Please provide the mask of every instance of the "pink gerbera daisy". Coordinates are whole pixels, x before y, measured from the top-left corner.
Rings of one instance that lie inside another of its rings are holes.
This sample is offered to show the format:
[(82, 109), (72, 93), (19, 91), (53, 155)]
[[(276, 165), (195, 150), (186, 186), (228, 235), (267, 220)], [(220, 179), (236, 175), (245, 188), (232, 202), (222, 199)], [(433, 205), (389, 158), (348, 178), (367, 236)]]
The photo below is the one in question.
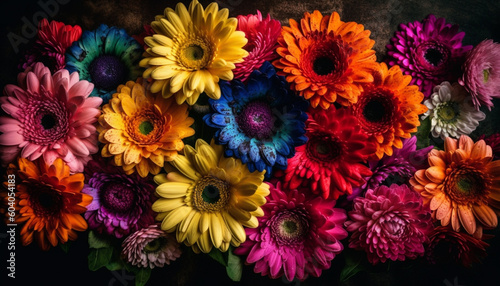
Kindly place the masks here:
[(56, 158), (61, 158), (69, 165), (71, 172), (83, 172), (84, 166), (91, 158), (91, 154), (97, 153), (97, 133), (94, 124), (101, 113), (99, 109), (102, 99), (97, 97), (88, 98), (93, 88), (93, 84), (79, 79), (79, 75), (75, 72), (71, 74), (65, 69), (59, 70), (53, 76), (49, 69), (41, 63), (37, 63), (33, 67), (18, 75), (18, 85), (7, 84), (4, 91), (6, 96), (0, 98), (1, 107), (9, 116), (0, 117), (0, 146), (1, 161), (4, 165), (12, 161), (19, 155), (32, 161), (42, 156), (47, 164), (52, 164)]
[(268, 275), (274, 279), (284, 275), (291, 282), (294, 278), (304, 280), (310, 275), (319, 277), (322, 270), (330, 268), (332, 259), (343, 250), (343, 246), (339, 241), (347, 237), (347, 233), (343, 227), (346, 217), (345, 210), (334, 208), (335, 200), (325, 200), (319, 197), (311, 199), (295, 189), (285, 191), (281, 189), (281, 182), (274, 186), (270, 182), (270, 194), (267, 198), (267, 203), (262, 207), (264, 215), (258, 218), (259, 223), (257, 229), (246, 228), (247, 240), (233, 252), (238, 255), (247, 255), (246, 264), (255, 263), (254, 271), (263, 275)]

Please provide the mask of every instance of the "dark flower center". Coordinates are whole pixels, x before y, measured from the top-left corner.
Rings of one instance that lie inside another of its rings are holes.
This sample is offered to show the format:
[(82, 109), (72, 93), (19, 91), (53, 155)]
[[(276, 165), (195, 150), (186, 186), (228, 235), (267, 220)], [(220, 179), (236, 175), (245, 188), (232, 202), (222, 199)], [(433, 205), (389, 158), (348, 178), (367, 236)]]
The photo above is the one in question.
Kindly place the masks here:
[(472, 203), (475, 204), (487, 204), (490, 190), (491, 180), (485, 171), (482, 170), (477, 166), (466, 164), (457, 165), (445, 179), (443, 188), (446, 193), (455, 203), (467, 205)]
[(370, 121), (371, 122), (379, 122), (383, 119), (387, 112), (386, 112), (384, 104), (378, 99), (373, 99), (368, 102), (363, 109), (362, 113), (366, 120)]
[(212, 176), (206, 176), (198, 180), (194, 188), (192, 200), (194, 207), (201, 211), (217, 212), (225, 208), (229, 202), (230, 196), (230, 191), (228, 183), (217, 178)]
[(279, 245), (287, 245), (299, 243), (304, 239), (307, 234), (309, 230), (309, 224), (306, 213), (302, 210), (295, 209), (297, 210), (285, 210), (277, 214), (273, 219), (271, 227), (273, 236)]
[(144, 135), (148, 135), (154, 128), (154, 126), (151, 122), (147, 121), (142, 121), (144, 122), (140, 123), (139, 128), (140, 132)]
[(249, 103), (245, 106), (243, 110), (236, 118), (238, 125), (242, 131), (244, 133), (248, 136), (253, 138), (264, 139), (271, 137), (273, 135), (275, 120), (271, 109), (269, 105), (263, 102), (257, 101)]
[(438, 66), (443, 59), (443, 55), (440, 50), (434, 48), (430, 48), (425, 52), (424, 56), (427, 61), (434, 66)]
[(26, 141), (40, 145), (46, 146), (58, 143), (59, 140), (67, 137), (70, 127), (70, 119), (72, 115), (67, 109), (65, 103), (58, 100), (54, 100), (51, 93), (43, 90), (40, 94), (34, 95), (29, 100), (27, 104), (23, 105), (20, 111), (22, 114), (22, 122), (26, 128), (23, 131), (23, 135)]
[(451, 56), (450, 49), (446, 46), (440, 43), (436, 42), (427, 42), (418, 46), (415, 50), (415, 56), (417, 68), (425, 72), (428, 72), (432, 74), (441, 74), (449, 69), (449, 60)]
[(143, 249), (144, 252), (147, 253), (155, 253), (162, 249), (167, 243), (167, 239), (164, 237), (159, 237), (149, 242)]
[(193, 61), (197, 61), (202, 59), (204, 55), (204, 51), (203, 48), (198, 45), (192, 45), (190, 46), (185, 48), (184, 52), (184, 56), (188, 59)]
[(53, 128), (56, 124), (56, 120), (54, 116), (51, 114), (47, 114), (42, 117), (41, 122), (42, 127), (46, 130)]
[(333, 137), (329, 134), (316, 133), (318, 134), (311, 134), (310, 138), (307, 142), (306, 148), (309, 159), (316, 160), (327, 162), (337, 159), (344, 151), (344, 147), (342, 143), (335, 137)]
[(63, 209), (64, 205), (64, 200), (61, 193), (45, 185), (40, 184), (36, 184), (31, 186), (30, 199), (30, 203), (33, 210), (36, 215), (42, 217), (52, 217), (57, 215)]
[(367, 134), (380, 134), (385, 132), (393, 126), (397, 110), (398, 100), (391, 91), (376, 87), (367, 87), (354, 106), (354, 114), (358, 119), (358, 121)]
[(335, 71), (336, 66), (334, 61), (328, 57), (324, 56), (315, 59), (313, 63), (313, 70), (316, 74), (321, 75), (327, 75)]
[(215, 186), (211, 185), (207, 185), (202, 191), (202, 193), (201, 195), (204, 202), (211, 204), (217, 203), (220, 199), (220, 193), (219, 189)]
[(164, 134), (166, 124), (168, 127), (168, 119), (152, 106), (148, 107), (138, 111), (133, 114), (133, 115), (125, 117), (125, 126), (128, 136), (138, 144), (143, 144), (145, 145), (157, 143), (161, 139)]
[(137, 199), (133, 189), (131, 189), (129, 185), (122, 184), (115, 182), (108, 182), (102, 186), (101, 193), (102, 198), (101, 199), (102, 204), (109, 210), (111, 210), (116, 213), (124, 213), (129, 211), (135, 204)]
[(117, 57), (113, 55), (102, 55), (98, 57), (90, 64), (89, 71), (92, 81), (95, 85), (96, 88), (106, 90), (112, 90), (125, 81), (127, 76), (126, 67), (121, 60)]

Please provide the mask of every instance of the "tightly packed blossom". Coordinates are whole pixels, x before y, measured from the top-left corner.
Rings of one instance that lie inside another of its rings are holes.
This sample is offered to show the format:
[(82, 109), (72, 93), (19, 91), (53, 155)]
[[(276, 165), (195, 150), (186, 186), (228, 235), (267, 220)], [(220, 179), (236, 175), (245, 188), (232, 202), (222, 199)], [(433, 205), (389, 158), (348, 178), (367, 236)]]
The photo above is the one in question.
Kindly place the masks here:
[(418, 193), (412, 190), (406, 185), (394, 184), (390, 186), (381, 186), (375, 189), (369, 189), (364, 197), (359, 197), (354, 200), (353, 210), (349, 212), (349, 220), (345, 223), (347, 231), (352, 234), (349, 240), (349, 247), (365, 251), (369, 262), (375, 264), (389, 260), (396, 261), (403, 261), (407, 259), (414, 259), (425, 254), (424, 244), (428, 242), (428, 236), (432, 230), (431, 214), (428, 207), (424, 207), (422, 199)]
[(125, 237), (134, 232), (153, 224), (154, 222), (154, 214), (151, 208), (154, 198), (154, 193), (155, 185), (151, 177), (142, 178), (136, 173), (128, 175), (123, 172), (122, 168), (111, 165), (109, 161), (99, 157), (97, 159), (90, 161), (86, 167), (85, 172), (85, 185), (82, 192), (93, 197), (93, 202), (86, 208), (88, 209), (84, 216), (89, 224), (89, 228), (96, 231), (101, 234), (111, 235), (117, 238)]
[(128, 262), (139, 267), (150, 267), (148, 268), (162, 267), (166, 264), (167, 266), (181, 256), (181, 251), (179, 243), (176, 241), (175, 237), (161, 230), (158, 225), (155, 224), (134, 232), (123, 241), (122, 246), (122, 255), (126, 260)]
[(387, 45), (388, 62), (389, 66), (399, 65), (404, 74), (412, 77), (411, 84), (419, 86), (426, 99), (431, 95), (434, 86), (446, 81), (453, 82), (457, 81), (460, 76), (460, 68), (465, 59), (467, 52), (471, 50), (472, 46), (463, 46), (462, 41), (465, 35), (465, 32), (459, 32), (459, 27), (446, 22), (444, 18), (437, 18), (430, 13), (424, 20), (406, 24), (400, 24), (399, 29), (391, 40), (391, 44)]
[(72, 43), (80, 39), (82, 32), (81, 27), (77, 25), (73, 26), (67, 25), (61, 22), (53, 21), (49, 23), (47, 19), (44, 18), (39, 22), (37, 38), (36, 42), (26, 54), (25, 56), (25, 60), (22, 65), (22, 71), (33, 66), (37, 62), (41, 62), (50, 69), (52, 73), (64, 68), (66, 64), (65, 59), (66, 50), (72, 45)]
[(170, 233), (175, 232), (177, 241), (191, 247), (194, 251), (208, 253), (213, 249), (218, 249), (223, 252), (227, 251), (230, 244), (236, 247), (246, 240), (246, 235), (243, 226), (253, 228), (259, 225), (257, 217), (264, 215), (261, 207), (266, 201), (265, 197), (269, 194), (269, 187), (264, 181), (264, 172), (249, 172), (248, 168), (237, 159), (224, 157), (222, 145), (208, 144), (199, 138), (194, 148), (188, 145), (184, 146), (184, 155), (179, 155), (170, 163), (176, 170), (168, 173), (155, 176), (155, 180), (158, 184), (156, 192), (159, 197), (153, 205), (153, 210), (159, 213), (155, 219), (161, 221), (161, 229)]
[(344, 209), (334, 208), (335, 200), (324, 200), (319, 197), (306, 197), (305, 193), (296, 189), (292, 190), (282, 189), (280, 183), (275, 186), (270, 184), (270, 194), (267, 199), (267, 203), (263, 206), (264, 214), (259, 220), (258, 228), (252, 229), (246, 229), (248, 240), (233, 252), (239, 255), (247, 255), (246, 263), (251, 264), (255, 263), (254, 271), (263, 275), (267, 275), (274, 279), (284, 275), (290, 282), (296, 278), (303, 281), (310, 275), (317, 277), (321, 275), (322, 270), (329, 269), (331, 265), (331, 260), (344, 249), (340, 241), (347, 237), (347, 231), (342, 227), (347, 217)]
[(266, 170), (266, 178), (271, 175), (273, 167), (283, 170), (287, 165), (287, 159), (293, 157), (295, 153), (295, 147), (305, 144), (307, 140), (305, 136), (305, 126), (307, 102), (295, 95), (287, 88), (287, 84), (283, 77), (278, 76), (272, 65), (267, 62), (259, 69), (253, 72), (245, 85), (237, 80), (227, 83), (221, 83), (222, 95), (219, 100), (208, 100), (213, 112), (203, 116), (206, 124), (217, 129), (214, 135), (217, 144), (225, 145), (225, 156), (241, 159), (242, 163), (247, 165), (250, 172)]
[(244, 32), (248, 42), (243, 48), (248, 51), (249, 54), (243, 60), (243, 62), (235, 64), (235, 69), (233, 70), (234, 78), (246, 82), (251, 73), (261, 67), (265, 61), (271, 62), (278, 57), (276, 50), (278, 44), (277, 40), (281, 33), (281, 25), (279, 21), (271, 18), (269, 14), (264, 20), (261, 13), (258, 9), (256, 15), (250, 14), (246, 16), (241, 15), (237, 16), (238, 22), (237, 30)]
[[(24, 158), (19, 158), (17, 164), (10, 164), (7, 170), (8, 178), (14, 178), (16, 191), (15, 196), (16, 213), (15, 223), (22, 227), (19, 234), (23, 246), (29, 245), (35, 240), (42, 250), (49, 250), (51, 246), (54, 247), (60, 243), (64, 244), (69, 240), (76, 240), (77, 236), (76, 231), (85, 231), (88, 225), (82, 215), (86, 210), (87, 205), (92, 202), (92, 197), (81, 192), (84, 184), (84, 177), (82, 173), (70, 174), (70, 169), (60, 157), (51, 164), (47, 164), (41, 159), (32, 162)], [(4, 187), (11, 185), (5, 182)]]
[(317, 10), (311, 14), (306, 12), (300, 23), (290, 18), (289, 23), (290, 27), (283, 27), (281, 36), (278, 40), (279, 46), (276, 52), (282, 57), (272, 63), (281, 70), (280, 74), (286, 76), (286, 80), (290, 83), (292, 89), (299, 92), (301, 96), (310, 101), (311, 105), (315, 108), (319, 106), (324, 109), (328, 109), (332, 103), (336, 103), (346, 106), (356, 102), (363, 89), (360, 84), (373, 82), (371, 72), (374, 68), (376, 58), (375, 52), (372, 48), (375, 42), (369, 38), (370, 31), (364, 29), (363, 25), (352, 22), (342, 22), (337, 12), (324, 16)]
[(149, 47), (139, 65), (146, 68), (143, 74), (143, 78), (152, 78), (151, 92), (161, 92), (164, 97), (168, 98), (174, 96), (178, 104), (186, 102), (190, 105), (195, 104), (201, 93), (205, 93), (209, 98), (219, 99), (221, 94), (219, 84), (219, 79), (230, 81), (234, 78), (232, 71), (235, 67), (235, 63), (242, 62), (248, 52), (242, 48), (247, 42), (243, 31), (235, 31), (238, 19), (229, 17), (228, 9), (219, 9), (218, 4), (214, 1), (205, 8), (196, 0), (192, 0), (188, 9), (182, 3), (178, 3), (174, 9), (166, 8), (163, 15), (157, 16), (151, 25), (155, 33), (152, 37), (146, 37), (145, 42)]
[(182, 139), (194, 135), (194, 130), (190, 127), (194, 122), (193, 118), (188, 117), (187, 104), (177, 105), (174, 99), (165, 99), (159, 94), (151, 94), (143, 83), (141, 77), (135, 82), (130, 81), (118, 87), (110, 102), (102, 107), (103, 113), (100, 117), (98, 129), (100, 142), (105, 144), (101, 153), (103, 157), (113, 157), (116, 166), (122, 166), (125, 172), (129, 174), (137, 171), (141, 177), (145, 177), (149, 174), (158, 174), (166, 161), (171, 161), (177, 156), (177, 152), (182, 150), (184, 146)]
[(295, 189), (300, 186), (308, 188), (315, 194), (319, 194), (325, 199), (331, 198), (338, 199), (340, 195), (352, 193), (352, 189), (365, 183), (364, 177), (371, 176), (371, 171), (363, 164), (369, 156), (375, 152), (376, 148), (374, 144), (368, 142), (368, 136), (361, 129), (357, 123), (357, 119), (345, 108), (336, 110), (331, 108), (327, 110), (311, 110), (307, 123), (306, 134), (308, 138), (307, 143), (296, 148), (297, 154), (289, 160), (283, 181), (285, 186), (291, 189)]
[(416, 132), (420, 122), (418, 116), (428, 110), (427, 107), (421, 103), (423, 99), (423, 94), (418, 91), (418, 87), (414, 85), (409, 85), (411, 77), (403, 74), (398, 66), (394, 66), (388, 69), (385, 63), (380, 63), (374, 73), (374, 83), (366, 84), (356, 103), (352, 105), (353, 113), (358, 119), (363, 131), (369, 136), (368, 141), (376, 141), (377, 149), (371, 158), (376, 158), (381, 159), (384, 154), (391, 156), (394, 148), (402, 149), (402, 139), (411, 137), (410, 133)]
[(93, 98), (89, 97), (94, 85), (79, 78), (78, 72), (70, 73), (64, 69), (58, 71), (52, 75), (49, 69), (41, 63), (38, 63), (18, 75), (18, 85), (9, 84), (4, 89), (6, 96), (0, 98), (0, 105), (7, 115), (0, 118), (0, 146), (1, 162), (5, 165), (15, 160), (18, 155), (33, 161), (42, 156), (47, 164), (52, 164), (56, 158), (62, 158), (69, 166), (72, 172), (82, 172), (86, 163), (91, 159), (91, 154), (98, 153), (96, 129), (94, 125), (101, 112), (98, 108), (103, 101), (99, 98)]
[(101, 24), (96, 30), (90, 31), (84, 31), (79, 41), (73, 43), (66, 53), (66, 68), (71, 72), (77, 71), (82, 79), (92, 82), (94, 85), (91, 95), (102, 98), (104, 104), (107, 103), (118, 86), (130, 80), (136, 80), (140, 75), (142, 70), (138, 65), (143, 49), (139, 44), (122, 29)]
[(468, 135), (474, 131), (481, 121), (485, 119), (486, 115), (481, 111), (476, 109), (472, 103), (471, 97), (464, 88), (457, 83), (451, 84), (448, 82), (444, 82), (434, 87), (434, 92), (424, 103), (428, 109), (423, 115), (422, 119), (429, 117), (431, 121), (431, 134), (435, 137), (441, 137), (443, 140), (447, 137), (459, 138), (462, 135)]
[(442, 227), (451, 224), (454, 231), (459, 231), (463, 229), (469, 234), (481, 238), (483, 227), (490, 228), (496, 227), (498, 223), (497, 214), (500, 208), (500, 160), (492, 161), (492, 148), (485, 144), (484, 140), (480, 140), (474, 143), (470, 137), (463, 135), (457, 140), (449, 137), (445, 139), (444, 150), (431, 150), (428, 159), (430, 168), (418, 170), (410, 181), (412, 187), (422, 195), (425, 204), (430, 206), (433, 218), (440, 221)]
[(490, 111), (493, 106), (491, 98), (500, 98), (500, 43), (497, 43), (490, 39), (487, 39), (478, 44), (467, 56), (466, 60), (462, 67), (463, 74), (459, 81), (472, 96), (473, 103), (478, 110), (480, 106), (487, 106)]

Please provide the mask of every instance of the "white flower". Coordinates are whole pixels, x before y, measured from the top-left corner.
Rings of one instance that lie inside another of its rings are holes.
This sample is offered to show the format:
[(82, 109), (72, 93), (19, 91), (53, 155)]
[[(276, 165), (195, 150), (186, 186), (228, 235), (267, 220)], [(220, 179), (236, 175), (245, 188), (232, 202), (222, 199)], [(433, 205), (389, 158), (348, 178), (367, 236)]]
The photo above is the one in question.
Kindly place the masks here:
[(479, 121), (484, 120), (486, 116), (483, 112), (475, 109), (472, 102), (472, 98), (462, 86), (457, 83), (451, 84), (445, 81), (439, 85), (435, 86), (432, 95), (423, 103), (428, 107), (428, 111), (423, 114), (422, 120), (430, 116), (431, 123), (431, 133), (433, 137), (441, 137), (443, 140), (447, 137), (459, 138), (462, 135), (469, 135), (479, 125)]

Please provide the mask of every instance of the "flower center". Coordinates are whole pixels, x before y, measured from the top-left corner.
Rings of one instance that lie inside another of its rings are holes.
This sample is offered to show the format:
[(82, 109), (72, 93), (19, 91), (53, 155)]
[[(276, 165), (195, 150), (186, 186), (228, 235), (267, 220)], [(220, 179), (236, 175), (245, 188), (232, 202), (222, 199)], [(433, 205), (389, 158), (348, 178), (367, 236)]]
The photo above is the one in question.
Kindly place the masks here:
[(449, 48), (439, 43), (433, 42), (428, 42), (420, 45), (415, 49), (416, 55), (415, 57), (417, 62), (417, 66), (423, 69), (423, 71), (431, 72), (433, 74), (447, 71), (447, 66), (451, 53)]
[(217, 212), (221, 210), (226, 208), (230, 198), (230, 191), (228, 183), (217, 178), (212, 176), (205, 176), (199, 180), (194, 187), (192, 202), (194, 207), (201, 211), (213, 212)]
[(450, 122), (454, 122), (458, 116), (459, 112), (457, 111), (459, 110), (457, 104), (456, 104), (452, 102), (448, 102), (440, 105), (437, 111), (438, 118), (445, 122), (449, 123)]
[(321, 75), (327, 75), (335, 71), (335, 63), (328, 57), (322, 56), (314, 60), (313, 65), (313, 69), (316, 74)]
[(202, 59), (204, 55), (204, 51), (200, 46), (196, 45), (192, 45), (184, 49), (184, 56), (189, 60), (193, 61), (197, 61)]
[(124, 118), (127, 134), (136, 144), (147, 145), (153, 144), (160, 141), (165, 132), (169, 130), (168, 125), (169, 127), (170, 117), (168, 116), (163, 116), (157, 109), (152, 106), (139, 111), (130, 116)]
[(108, 182), (103, 185), (101, 192), (101, 199), (103, 206), (112, 211), (116, 213), (124, 213), (129, 211), (135, 204), (136, 200), (136, 196), (133, 190), (129, 186), (120, 184), (115, 182)]
[(287, 245), (299, 243), (304, 239), (307, 234), (309, 230), (309, 224), (306, 218), (306, 214), (300, 210), (286, 210), (278, 214), (277, 214), (272, 223), (271, 227), (273, 236), (276, 240), (279, 245)]
[(180, 47), (177, 51), (177, 54), (180, 65), (184, 67), (189, 70), (198, 70), (203, 69), (209, 67), (214, 56), (214, 51), (213, 44), (209, 41), (201, 37), (197, 37), (193, 39), (187, 39)]
[(342, 143), (335, 137), (333, 137), (329, 134), (316, 133), (318, 134), (312, 134), (306, 144), (306, 148), (309, 159), (310, 158), (317, 161), (328, 162), (336, 159), (343, 154), (344, 148)]
[(358, 121), (363, 129), (369, 134), (380, 134), (385, 132), (391, 128), (396, 115), (398, 99), (394, 97), (391, 91), (375, 87), (367, 87), (367, 88), (354, 106), (354, 114), (358, 119)]
[(139, 130), (143, 135), (147, 135), (154, 129), (154, 125), (151, 122), (147, 121), (143, 121), (139, 126)]
[(485, 172), (473, 165), (463, 164), (455, 167), (446, 178), (443, 185), (444, 191), (454, 202), (464, 205), (475, 204), (487, 204), (489, 193), (490, 192), (489, 188), (491, 184), (491, 180)]
[(490, 69), (484, 69), (483, 72), (483, 83), (487, 83), (489, 79), (490, 73)]
[(387, 112), (386, 113), (385, 107), (383, 103), (377, 99), (373, 99), (367, 103), (363, 109), (363, 115), (368, 121), (373, 122), (379, 122), (383, 119)]
[(148, 253), (155, 253), (162, 249), (167, 243), (167, 239), (164, 237), (159, 237), (151, 241), (143, 248), (143, 252)]
[(425, 59), (431, 64), (435, 66), (438, 66), (441, 61), (443, 60), (443, 56), (440, 50), (433, 48), (431, 48), (427, 50), (424, 55)]
[(98, 57), (90, 64), (89, 69), (90, 76), (96, 88), (106, 90), (112, 90), (125, 81), (127, 75), (125, 66), (119, 58), (113, 55), (102, 55)]
[(41, 124), (44, 129), (46, 130), (51, 129), (56, 125), (56, 120), (52, 114), (46, 114), (42, 117), (41, 122)]
[(268, 138), (272, 136), (274, 132), (273, 132), (275, 120), (271, 109), (269, 105), (263, 102), (256, 101), (250, 103), (245, 106), (243, 110), (236, 118), (237, 123), (240, 128), (247, 136), (260, 139), (264, 139)]
[(32, 208), (35, 214), (40, 217), (51, 217), (55, 216), (63, 209), (64, 205), (64, 200), (61, 193), (45, 185), (41, 184), (35, 184), (31, 189), (29, 199)]

